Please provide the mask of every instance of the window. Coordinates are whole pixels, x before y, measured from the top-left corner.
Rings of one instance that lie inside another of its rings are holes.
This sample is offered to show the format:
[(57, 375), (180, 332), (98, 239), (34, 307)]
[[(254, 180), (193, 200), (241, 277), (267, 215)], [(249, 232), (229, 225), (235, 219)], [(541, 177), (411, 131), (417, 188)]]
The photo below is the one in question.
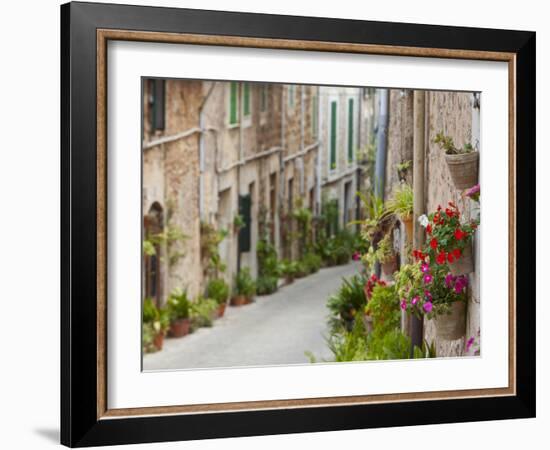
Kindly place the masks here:
[(261, 86), (260, 99), (260, 110), (262, 113), (267, 111), (268, 103), (268, 85), (266, 84), (262, 84)]
[(250, 83), (243, 83), (243, 116), (248, 118), (251, 114), (250, 95), (251, 97), (250, 87)]
[(250, 193), (245, 195), (240, 195), (239, 198), (238, 208), (239, 214), (243, 219), (245, 225), (239, 229), (238, 240), (238, 247), (240, 253), (245, 252), (249, 252), (251, 249), (251, 210), (252, 202)]
[(164, 130), (165, 126), (165, 80), (153, 79), (149, 79), (149, 110), (150, 128), (152, 133), (158, 130)]
[(289, 85), (288, 88), (288, 107), (289, 109), (293, 109), (295, 105), (296, 87), (296, 85)]
[(330, 152), (329, 159), (330, 164), (329, 169), (332, 171), (336, 169), (337, 159), (337, 101), (333, 99), (330, 103), (330, 128), (329, 151)]
[(230, 82), (229, 103), (229, 125), (237, 125), (239, 116), (238, 113), (238, 82)]
[(319, 122), (318, 120), (319, 102), (319, 98), (317, 93), (316, 93), (312, 95), (312, 110), (311, 115), (312, 137), (317, 139), (318, 135)]
[(349, 97), (348, 102), (348, 140), (347, 144), (348, 150), (348, 161), (349, 163), (353, 162), (354, 158), (354, 99)]

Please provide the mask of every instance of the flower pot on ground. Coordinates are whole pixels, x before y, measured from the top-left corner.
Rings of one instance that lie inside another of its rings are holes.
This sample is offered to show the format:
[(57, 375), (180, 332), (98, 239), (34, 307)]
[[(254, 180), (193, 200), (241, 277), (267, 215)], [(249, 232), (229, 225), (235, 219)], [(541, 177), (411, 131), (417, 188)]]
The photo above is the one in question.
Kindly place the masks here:
[(142, 334), (143, 348), (145, 352), (153, 351), (162, 349), (164, 337), (170, 325), (170, 316), (168, 308), (157, 308), (152, 299), (148, 298), (144, 300), (142, 312)]
[(190, 319), (189, 302), (186, 291), (182, 290), (174, 290), (170, 295), (167, 303), (170, 316), (170, 327), (168, 333), (170, 337), (178, 338), (189, 334), (190, 328)]
[(453, 275), (459, 275), (468, 274), (474, 271), (474, 265), (472, 252), (471, 245), (468, 244), (464, 249), (460, 257), (454, 260), (453, 262), (448, 264), (450, 270)]
[(229, 295), (230, 290), (228, 285), (223, 279), (219, 278), (214, 278), (208, 282), (206, 290), (206, 297), (214, 300), (219, 304), (216, 311), (215, 318), (219, 318), (223, 316), (225, 312), (226, 305)]
[(294, 282), (295, 277), (298, 270), (298, 266), (296, 261), (292, 261), (286, 260), (281, 262), (281, 272), (283, 275), (285, 279), (286, 284), (290, 284)]
[(465, 335), (466, 327), (466, 307), (464, 301), (455, 301), (450, 306), (448, 313), (444, 313), (436, 316), (434, 320), (437, 338), (449, 341), (456, 340), (463, 337)]
[(243, 305), (251, 302), (256, 292), (256, 286), (254, 281), (250, 273), (250, 269), (246, 267), (240, 270), (235, 277), (234, 289), (234, 293), (231, 302), (232, 305), (237, 306)]
[(247, 300), (245, 295), (234, 295), (231, 297), (230, 304), (232, 306), (240, 306), (245, 305)]
[(158, 351), (162, 350), (163, 346), (164, 338), (164, 333), (157, 333), (154, 337), (153, 342), (154, 346), (156, 349)]
[(189, 317), (184, 319), (175, 319), (170, 323), (170, 327), (168, 333), (169, 337), (177, 338), (186, 336), (190, 330), (190, 321)]
[(445, 159), (454, 185), (456, 189), (463, 190), (475, 185), (478, 181), (479, 153), (475, 151), (471, 144), (466, 144), (461, 148), (457, 148), (454, 144), (453, 140), (450, 136), (446, 136), (440, 132), (436, 136), (433, 142), (439, 145), (441, 149), (445, 151)]

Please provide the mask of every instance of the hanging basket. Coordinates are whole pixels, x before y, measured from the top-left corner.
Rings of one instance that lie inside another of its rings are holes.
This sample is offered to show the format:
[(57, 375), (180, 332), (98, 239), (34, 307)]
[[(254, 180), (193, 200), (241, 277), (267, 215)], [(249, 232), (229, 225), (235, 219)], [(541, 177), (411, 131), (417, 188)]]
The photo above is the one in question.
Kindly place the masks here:
[(465, 335), (466, 327), (466, 306), (464, 301), (456, 301), (451, 306), (450, 314), (445, 314), (439, 315), (434, 319), (436, 330), (436, 334), (437, 338), (449, 341), (457, 340)]
[(479, 152), (468, 153), (455, 155), (450, 155), (446, 154), (445, 157), (450, 174), (456, 189), (463, 190), (474, 186), (478, 181)]
[(468, 274), (474, 271), (474, 265), (472, 252), (471, 248), (471, 244), (469, 242), (463, 251), (462, 255), (458, 259), (451, 263), (449, 263), (449, 267), (452, 274), (456, 276), (461, 275)]
[(409, 216), (401, 218), (401, 221), (404, 225), (405, 230), (408, 241), (411, 242), (413, 241), (413, 224), (412, 215), (409, 215)]
[(388, 277), (392, 277), (394, 273), (397, 269), (397, 258), (395, 254), (393, 254), (386, 262), (382, 263), (381, 264), (382, 271), (385, 276)]

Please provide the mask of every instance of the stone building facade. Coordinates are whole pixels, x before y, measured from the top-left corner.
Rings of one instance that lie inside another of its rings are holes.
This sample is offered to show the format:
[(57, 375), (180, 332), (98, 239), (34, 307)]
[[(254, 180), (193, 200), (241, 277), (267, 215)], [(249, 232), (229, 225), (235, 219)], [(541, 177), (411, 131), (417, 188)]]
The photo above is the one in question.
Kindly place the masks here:
[(359, 206), (356, 193), (360, 184), (360, 167), (358, 163), (358, 150), (364, 146), (369, 136), (367, 126), (369, 121), (365, 119), (368, 110), (363, 110), (364, 102), (364, 89), (360, 88), (328, 87), (319, 87), (320, 108), (319, 115), (321, 143), (319, 150), (319, 170), (321, 181), (321, 195), (324, 201), (330, 201), (337, 202), (339, 221), (338, 225), (341, 229), (349, 222), (357, 218)]
[[(437, 133), (441, 132), (453, 138), (454, 142), (457, 147), (470, 143), (479, 151), (480, 129), (480, 110), (479, 95), (471, 93), (426, 91), (425, 96), (425, 194), (425, 213), (434, 212), (440, 204), (444, 207), (451, 201), (457, 205), (466, 220), (478, 214), (476, 204), (464, 196), (454, 186), (445, 160), (444, 153), (433, 141)], [(392, 89), (389, 93), (389, 113), (385, 192), (385, 199), (389, 198), (393, 189), (399, 184), (397, 165), (407, 161), (412, 161), (406, 176), (406, 181), (412, 184), (413, 164), (413, 143), (414, 119), (413, 90)], [(474, 239), (475, 273), (470, 274), (470, 289), (467, 315), (466, 338), (476, 336), (480, 328), (479, 267), (479, 239), (477, 233)], [(455, 356), (464, 354), (464, 338), (456, 341), (436, 341), (438, 356)], [(435, 329), (432, 321), (424, 321), (424, 338), (430, 342), (435, 339)], [(399, 236), (404, 236), (404, 230), (400, 230)]]
[[(223, 276), (231, 283), (239, 268), (249, 267), (254, 278), (258, 274), (256, 247), (261, 235), (273, 243), (280, 257), (297, 258), (297, 250), (286, 241), (294, 226), (292, 211), (298, 207), (309, 208), (314, 216), (320, 212), (323, 193), (337, 197), (341, 205), (340, 225), (355, 217), (354, 201), (358, 169), (356, 151), (360, 144), (361, 90), (312, 86), (263, 83), (149, 79), (143, 82), (143, 195), (144, 239), (164, 233), (164, 239), (155, 243), (154, 255), (145, 255), (143, 265), (144, 297), (154, 297), (160, 305), (174, 288), (186, 288), (191, 298), (203, 292), (206, 276), (201, 245), (201, 230), (205, 224), (217, 230), (227, 230), (219, 246), (220, 257), (227, 266)], [(331, 137), (329, 102), (333, 97), (338, 101), (335, 138), (332, 152), (336, 148), (337, 160), (334, 167), (329, 167), (331, 147), (324, 141)], [(244, 221), (244, 227), (237, 229), (237, 216)]]

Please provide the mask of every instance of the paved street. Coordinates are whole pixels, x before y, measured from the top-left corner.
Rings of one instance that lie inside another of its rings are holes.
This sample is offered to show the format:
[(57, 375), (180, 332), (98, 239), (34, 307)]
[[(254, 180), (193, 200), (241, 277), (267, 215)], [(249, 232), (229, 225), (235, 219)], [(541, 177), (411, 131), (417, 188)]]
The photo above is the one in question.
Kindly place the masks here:
[(144, 370), (174, 369), (289, 364), (299, 364), (308, 363), (309, 359), (304, 352), (311, 351), (318, 360), (325, 359), (330, 361), (331, 355), (324, 338), (327, 334), (326, 318), (328, 313), (325, 305), (328, 296), (336, 291), (340, 285), (342, 277), (351, 275), (357, 271), (359, 266), (354, 262), (347, 265), (327, 268), (282, 288), (273, 295), (258, 297), (253, 304), (240, 307), (227, 307), (225, 317), (217, 320), (212, 328), (202, 328), (190, 335), (180, 339), (166, 339), (162, 352), (144, 355)]

